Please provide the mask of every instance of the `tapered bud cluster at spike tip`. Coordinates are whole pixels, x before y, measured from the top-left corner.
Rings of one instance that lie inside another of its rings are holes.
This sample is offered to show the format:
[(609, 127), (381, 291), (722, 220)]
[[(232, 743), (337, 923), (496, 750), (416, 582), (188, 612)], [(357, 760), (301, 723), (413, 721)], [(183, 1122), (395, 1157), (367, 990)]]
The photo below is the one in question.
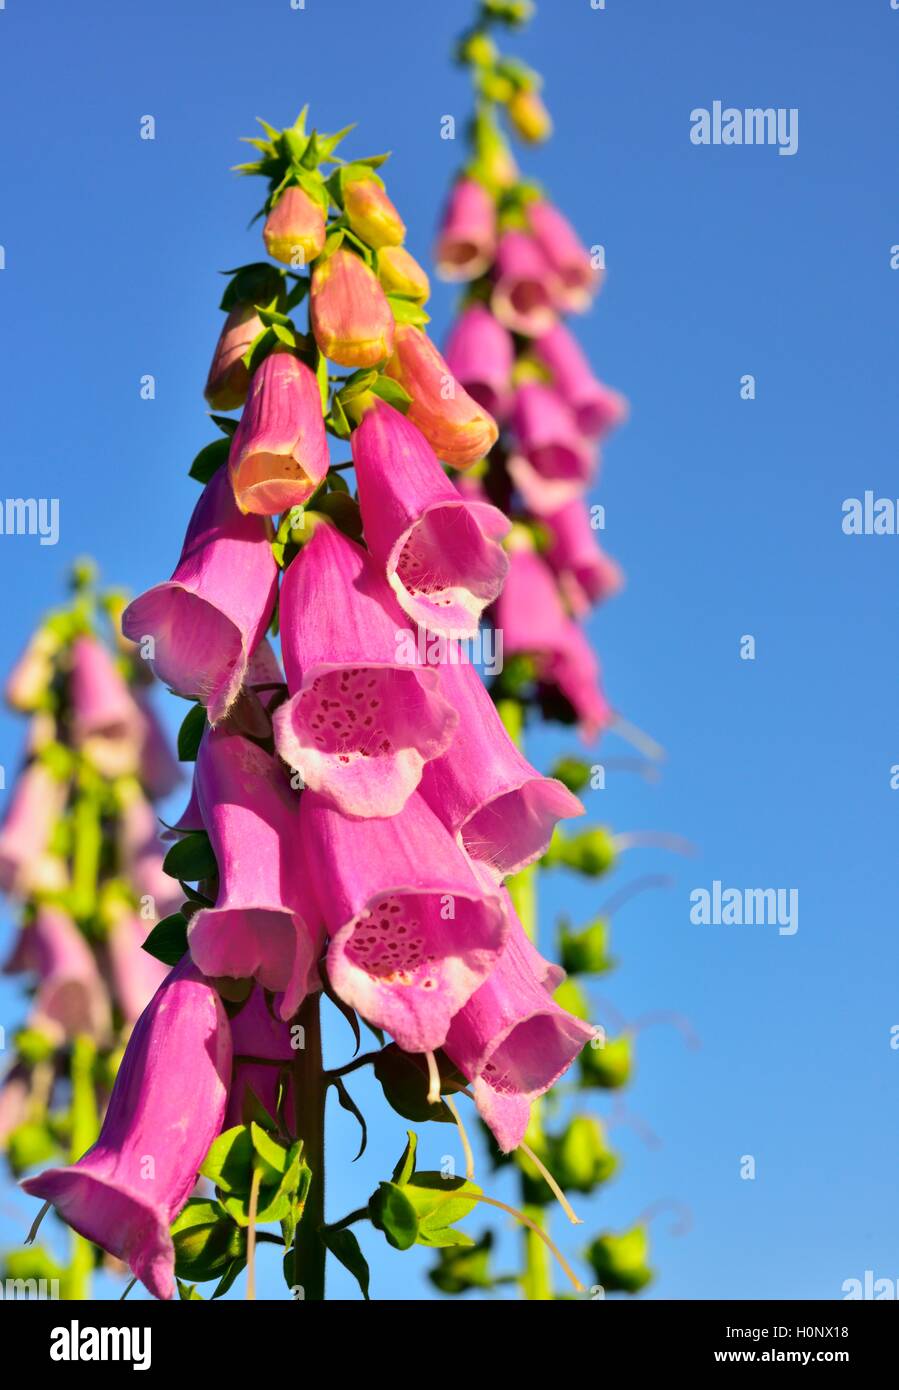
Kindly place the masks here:
[[(122, 628), (173, 691), (201, 703), (184, 725), (196, 764), (190, 801), (170, 832), (172, 867), (191, 868), (198, 886), (181, 910), (180, 960), (136, 1025), (99, 1143), (79, 1163), (32, 1183), (78, 1229), (123, 1258), (156, 1296), (172, 1296), (172, 1250), (166, 1235), (214, 1138), (263, 1104), (274, 1132), (302, 1139), (312, 1185), (303, 1200), (312, 1211), (324, 1175), (306, 1120), (328, 1083), (309, 1047), (291, 1048), (286, 1030), (305, 1029), (324, 993), (423, 1062), (455, 1037), (456, 1063), (474, 1084), (476, 1102), (504, 1148), (519, 1142), (531, 1102), (575, 1059), (586, 1030), (546, 993), (559, 974), (524, 939), (503, 881), (546, 851), (558, 820), (581, 814), (581, 804), (561, 783), (540, 775), (515, 747), (460, 643), (477, 637), (483, 611), (500, 602), (514, 564), (509, 519), (475, 488), (459, 491), (441, 465), (464, 470), (490, 454), (500, 429), (483, 399), (491, 385), (504, 412), (515, 404), (512, 339), (498, 327), (485, 382), (474, 380), (472, 347), (457, 352), (471, 395), (426, 335), (426, 278), (401, 245), (406, 229), (373, 166), (330, 159), (339, 137), (306, 132), (305, 114), (286, 132), (265, 125), (259, 164), (243, 167), (270, 180), (263, 244), (284, 263), (287, 241), (312, 219), (309, 203), (325, 208), (324, 238), (302, 276), (284, 271), (277, 295), (256, 263), (235, 272), (224, 305), (265, 284), (259, 333), (240, 360), (250, 373), (243, 414), (191, 472), (206, 481), (173, 575), (128, 605)], [(158, 1134), (160, 1183), (142, 1196), (133, 1189), (133, 1157)], [(471, 188), (459, 223), (490, 210), (477, 251), (489, 262), (495, 246), (495, 209)], [(330, 468), (327, 433), (349, 444), (359, 496), (347, 488), (344, 463)], [(291, 1268), (320, 1237), (302, 1221), (287, 1229)], [(176, 1132), (194, 1074), (198, 1118), (189, 1136)], [(283, 669), (267, 639), (275, 614)], [(106, 1183), (110, 1199), (89, 1201)], [(131, 840), (140, 859), (138, 817)]]

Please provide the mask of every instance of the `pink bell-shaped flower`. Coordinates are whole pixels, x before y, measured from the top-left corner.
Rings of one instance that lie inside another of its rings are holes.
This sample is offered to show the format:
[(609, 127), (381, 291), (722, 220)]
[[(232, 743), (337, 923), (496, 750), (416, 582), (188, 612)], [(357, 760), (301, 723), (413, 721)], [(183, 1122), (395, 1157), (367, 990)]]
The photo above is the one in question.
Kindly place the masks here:
[(588, 308), (602, 281), (602, 271), (594, 267), (590, 254), (577, 235), (570, 223), (558, 209), (550, 203), (541, 200), (529, 203), (527, 207), (527, 219), (533, 235), (555, 276), (557, 304), (565, 312), (581, 312)]
[(448, 368), (472, 398), (497, 420), (502, 420), (507, 413), (512, 399), (511, 377), (514, 360), (514, 344), (508, 331), (483, 304), (474, 304), (464, 310), (453, 326), (444, 354)]
[(228, 1020), (217, 992), (186, 957), (166, 978), (137, 1023), (127, 1045), (97, 1142), (76, 1164), (43, 1172), (21, 1184), (27, 1193), (52, 1203), (63, 1220), (79, 1233), (125, 1263), (157, 1299), (174, 1297), (174, 1251), (169, 1227), (191, 1193), (210, 1144), (222, 1129), (231, 1070), (232, 1046)]
[(198, 752), (196, 777), (199, 805), (218, 865), (219, 889), (215, 907), (203, 908), (191, 918), (188, 933), (190, 952), (199, 969), (211, 977), (254, 978), (266, 989), (283, 993), (281, 1012), (286, 1020), (296, 1012), (306, 995), (320, 987), (317, 964), (324, 942), (317, 909), (310, 893), (298, 835), (298, 805), (281, 764), (256, 744), (224, 728), (206, 734)]
[(555, 1004), (549, 991), (559, 982), (559, 971), (539, 956), (507, 902), (507, 909), (513, 920), (502, 956), (487, 980), (453, 1018), (444, 1046), (447, 1055), (471, 1082), (477, 1109), (505, 1153), (519, 1147), (529, 1123), (531, 1102), (551, 1088), (594, 1035), (594, 1028)]
[(496, 211), (493, 198), (481, 184), (471, 178), (462, 178), (454, 185), (444, 214), (435, 254), (438, 272), (442, 279), (453, 281), (465, 281), (477, 278), (491, 265), (496, 247)]
[(98, 969), (95, 957), (77, 926), (63, 910), (43, 904), (38, 910), (34, 921), (21, 929), (13, 954), (4, 967), (4, 973), (28, 972), (37, 975), (37, 987), (32, 1016), (33, 1025), (63, 1039), (73, 1039), (81, 1033), (102, 1042), (108, 1039), (111, 1026), (109, 999)]
[(494, 315), (507, 329), (528, 337), (536, 337), (546, 332), (556, 320), (557, 280), (539, 245), (527, 232), (512, 229), (505, 232), (499, 242), (494, 270), (494, 282), (490, 303)]
[(240, 515), (226, 470), (222, 467), (208, 483), (191, 517), (181, 556), (171, 579), (148, 590), (126, 607), (121, 623), (126, 636), (139, 645), (150, 645), (150, 660), (159, 678), (179, 694), (203, 701), (211, 724), (222, 720), (239, 692), (251, 656), (270, 623), (277, 590), (278, 568), (271, 550), (269, 521), (256, 515)]
[(536, 340), (535, 349), (538, 357), (551, 373), (553, 386), (572, 412), (579, 432), (591, 438), (600, 438), (622, 423), (627, 418), (628, 406), (624, 397), (598, 380), (593, 373), (588, 360), (577, 341), (564, 324), (558, 321), (549, 331)]
[(448, 753), (428, 764), (422, 778), (422, 794), (472, 860), (480, 862), (498, 879), (517, 872), (545, 852), (558, 819), (583, 815), (582, 803), (559, 781), (541, 776), (513, 744), (475, 668), (463, 659), (441, 665), (442, 689), (459, 714), (458, 730)]
[(561, 590), (572, 612), (579, 617), (585, 616), (591, 606), (601, 603), (621, 590), (624, 580), (620, 567), (598, 544), (587, 507), (581, 499), (575, 499), (545, 520), (552, 541), (545, 556), (557, 576)]
[(0, 828), (0, 889), (5, 893), (26, 897), (41, 874), (41, 867), (53, 829), (66, 804), (69, 789), (41, 761), (35, 760), (26, 765), (16, 781), (5, 817)]
[(310, 368), (288, 352), (270, 353), (254, 374), (244, 411), (231, 443), (228, 467), (235, 498), (241, 512), (270, 516), (304, 504), (323, 480), (330, 464), (318, 382)]
[(455, 468), (464, 468), (488, 454), (498, 437), (498, 427), (495, 420), (456, 380), (440, 353), (425, 333), (413, 325), (399, 324), (396, 329), (395, 350), (385, 369), (386, 374), (396, 380), (411, 398), (407, 417), (419, 429), (440, 459)]
[(309, 871), (329, 930), (328, 973), (331, 984), (341, 998), (374, 1025), (388, 1030), (402, 1049), (418, 1053), (442, 1046), (452, 1017), (491, 972), (505, 939), (509, 924), (500, 896), (478, 879), (460, 849), (418, 792), (396, 816), (364, 819), (345, 817), (322, 797), (307, 790), (302, 796), (301, 827)]
[(509, 519), (488, 503), (467, 501), (445, 476), (429, 444), (417, 427), (391, 406), (380, 402), (366, 412), (351, 439), (366, 541), (373, 558), (382, 569), (404, 613), (430, 631), (457, 637), (474, 637), (483, 608), (497, 597), (509, 564), (499, 542), (509, 529)]
[(447, 750), (455, 728), (457, 716), (440, 692), (438, 671), (405, 652), (415, 639), (385, 579), (366, 552), (331, 526), (320, 526), (288, 568), (281, 594), (282, 650), (291, 697), (274, 714), (275, 739), (280, 756), (300, 774), (306, 786), (327, 796), (345, 813), (362, 816), (391, 815), (400, 810), (420, 780), (423, 764)]

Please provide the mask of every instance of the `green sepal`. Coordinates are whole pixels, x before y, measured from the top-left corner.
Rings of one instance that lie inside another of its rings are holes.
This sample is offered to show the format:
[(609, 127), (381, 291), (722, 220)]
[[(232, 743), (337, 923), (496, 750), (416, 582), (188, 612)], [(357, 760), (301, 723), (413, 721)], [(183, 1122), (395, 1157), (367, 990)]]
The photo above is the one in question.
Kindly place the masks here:
[(415, 1164), (418, 1140), (417, 1135), (414, 1131), (407, 1131), (407, 1144), (393, 1171), (392, 1180), (395, 1184), (402, 1186), (409, 1182), (415, 1171)]
[(369, 1217), (375, 1228), (382, 1231), (391, 1246), (399, 1250), (406, 1250), (416, 1243), (418, 1236), (418, 1221), (415, 1210), (404, 1189), (391, 1182), (381, 1182), (369, 1200), (368, 1209)]
[(412, 403), (412, 398), (398, 382), (384, 374), (379, 374), (370, 389), (372, 393), (405, 415), (408, 411)]
[(234, 1262), (245, 1256), (245, 1234), (227, 1218), (219, 1202), (192, 1197), (170, 1228), (175, 1251), (175, 1274), (182, 1278), (200, 1282), (220, 1277), (228, 1271)]
[(402, 1190), (416, 1214), (418, 1225), (417, 1243), (428, 1246), (471, 1245), (474, 1241), (464, 1232), (450, 1231), (450, 1227), (471, 1213), (476, 1205), (482, 1189), (465, 1178), (447, 1178), (437, 1171), (417, 1172), (412, 1179), (402, 1185)]
[(348, 439), (351, 433), (351, 429), (338, 394), (332, 400), (331, 411), (326, 419), (326, 423), (335, 435), (342, 439)]
[(422, 306), (414, 300), (394, 295), (387, 295), (386, 297), (396, 322), (403, 324), (409, 324), (421, 327), (430, 322), (430, 316)]
[(251, 1183), (254, 1147), (249, 1126), (239, 1125), (225, 1130), (212, 1144), (200, 1169), (201, 1175), (209, 1178), (220, 1191), (229, 1194), (236, 1193), (248, 1195)]

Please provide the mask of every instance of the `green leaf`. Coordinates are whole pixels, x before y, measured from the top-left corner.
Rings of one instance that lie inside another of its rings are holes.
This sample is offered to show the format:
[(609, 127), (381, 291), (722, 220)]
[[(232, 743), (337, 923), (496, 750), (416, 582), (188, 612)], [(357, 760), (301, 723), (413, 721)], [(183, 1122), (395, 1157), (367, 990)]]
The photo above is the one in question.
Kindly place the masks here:
[(143, 943), (142, 949), (152, 956), (168, 965), (173, 966), (179, 963), (188, 950), (187, 931), (187, 919), (179, 912), (170, 915), (158, 922), (152, 929)]
[(209, 482), (222, 465), (227, 463), (230, 447), (230, 439), (223, 438), (214, 441), (201, 449), (194, 459), (189, 470), (189, 476), (204, 485)]
[(416, 1133), (412, 1131), (407, 1131), (407, 1144), (393, 1172), (392, 1181), (401, 1187), (409, 1182), (415, 1171), (415, 1166), (418, 1138)]
[(355, 1234), (348, 1229), (335, 1230), (325, 1227), (320, 1230), (321, 1239), (331, 1253), (357, 1280), (364, 1299), (369, 1300), (370, 1271)]
[(387, 299), (393, 313), (395, 321), (402, 324), (410, 324), (416, 326), (422, 326), (430, 322), (430, 316), (422, 306), (413, 300), (394, 295), (388, 295)]
[(390, 1182), (381, 1182), (369, 1201), (369, 1216), (375, 1228), (381, 1230), (392, 1247), (401, 1250), (406, 1250), (416, 1243), (418, 1236), (418, 1221), (414, 1207), (405, 1194), (406, 1190)]
[(217, 865), (209, 838), (205, 831), (192, 831), (176, 842), (169, 850), (165, 857), (163, 864), (164, 872), (174, 878), (188, 882), (195, 882), (213, 877), (217, 874)]
[(335, 1077), (332, 1082), (337, 1092), (339, 1102), (342, 1108), (353, 1115), (357, 1120), (361, 1129), (361, 1136), (360, 1147), (353, 1161), (357, 1161), (363, 1154), (367, 1145), (367, 1126), (364, 1116), (348, 1092), (341, 1077)]
[(234, 276), (224, 291), (220, 305), (221, 310), (228, 312), (239, 304), (256, 304), (265, 303), (277, 296), (283, 285), (282, 272), (268, 262), (256, 262), (223, 273)]
[(178, 757), (180, 761), (189, 762), (196, 761), (201, 739), (206, 726), (206, 711), (204, 706), (196, 703), (188, 712), (183, 721), (179, 730), (177, 741)]
[(412, 398), (398, 382), (384, 375), (379, 375), (370, 388), (372, 393), (392, 406), (403, 414), (407, 413), (412, 403)]
[(210, 414), (210, 418), (215, 425), (226, 435), (230, 437), (236, 432), (240, 420), (216, 414)]

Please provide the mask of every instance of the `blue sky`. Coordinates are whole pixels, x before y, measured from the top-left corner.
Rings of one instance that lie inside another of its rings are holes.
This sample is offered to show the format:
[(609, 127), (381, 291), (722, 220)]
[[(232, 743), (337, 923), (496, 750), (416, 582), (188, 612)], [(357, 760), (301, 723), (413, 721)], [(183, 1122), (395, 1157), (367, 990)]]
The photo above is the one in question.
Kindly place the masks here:
[[(877, 3), (606, 0), (545, 0), (517, 50), (543, 71), (557, 134), (548, 148), (525, 158), (590, 242), (606, 246), (608, 281), (595, 311), (577, 327), (601, 374), (631, 397), (632, 420), (610, 446), (596, 497), (607, 506), (606, 544), (628, 571), (626, 593), (591, 622), (614, 704), (665, 744), (669, 757), (659, 786), (613, 771), (587, 811), (617, 827), (677, 830), (699, 847), (692, 861), (635, 850), (599, 889), (555, 877), (544, 888), (544, 926), (563, 908), (581, 919), (637, 872), (672, 870), (676, 886), (625, 907), (614, 929), (621, 968), (600, 987), (628, 1019), (667, 1008), (687, 1015), (703, 1046), (690, 1052), (671, 1028), (646, 1029), (627, 1103), (663, 1142), (650, 1149), (627, 1127), (613, 1132), (624, 1159), (620, 1175), (582, 1210), (587, 1229), (625, 1226), (656, 1199), (673, 1198), (692, 1209), (692, 1230), (674, 1237), (666, 1217), (653, 1222), (654, 1297), (838, 1297), (845, 1278), (899, 1277), (899, 1219), (895, 1205), (897, 964), (893, 863), (899, 803), (889, 772), (898, 759), (895, 536), (844, 536), (841, 503), (866, 491), (895, 497), (895, 327), (894, 62), (899, 13)], [(5, 172), (0, 309), (5, 324), (3, 494), (60, 498), (60, 543), (0, 536), (0, 583), (7, 598), (0, 661), (6, 670), (78, 553), (93, 552), (109, 581), (139, 590), (170, 572), (196, 491), (186, 468), (211, 435), (200, 394), (219, 322), (217, 270), (258, 257), (258, 188), (228, 173), (257, 114), (284, 125), (305, 101), (325, 130), (358, 120), (357, 154), (392, 148), (388, 185), (409, 226), (409, 249), (427, 258), (439, 204), (462, 151), (439, 138), (440, 116), (468, 112), (468, 89), (446, 56), (469, 5), (313, 0), (297, 12), (284, 0), (162, 0), (142, 10), (102, 0), (81, 7), (9, 0), (0, 15), (0, 154)], [(334, 1219), (363, 1200), (403, 1147), (403, 1123), (359, 1084), (375, 1139), (358, 1165), (350, 1120), (334, 1116), (328, 1214)], [(713, 104), (799, 108), (799, 151), (690, 144), (690, 111)], [(688, 894), (719, 879), (726, 887), (797, 888), (800, 930), (691, 924)], [(380, 1297), (428, 1298), (426, 1252), (389, 1252), (374, 1233), (362, 1236)], [(0, 1241), (13, 1241), (31, 1206), (7, 1190), (0, 1200)], [(0, 763), (14, 767), (23, 729), (0, 715)], [(438, 340), (448, 325), (453, 293), (438, 287), (432, 306)], [(435, 1125), (422, 1138), (433, 1167), (452, 1141)], [(574, 741), (555, 733), (532, 744), (542, 762)], [(156, 141), (138, 139), (142, 115), (156, 117)], [(143, 374), (156, 376), (156, 400), (140, 400)], [(755, 636), (756, 660), (739, 659), (742, 635)], [(756, 399), (740, 399), (740, 377), (756, 376)], [(334, 1061), (349, 1056), (347, 1035), (331, 1038)], [(744, 1154), (756, 1157), (755, 1181), (739, 1178)], [(11, 989), (1, 987), (0, 1012), (13, 1018)], [(509, 1194), (483, 1167), (487, 1190)], [(173, 729), (185, 707), (166, 702)], [(516, 1238), (502, 1238), (507, 1268)], [(262, 1291), (279, 1297), (274, 1272)]]

